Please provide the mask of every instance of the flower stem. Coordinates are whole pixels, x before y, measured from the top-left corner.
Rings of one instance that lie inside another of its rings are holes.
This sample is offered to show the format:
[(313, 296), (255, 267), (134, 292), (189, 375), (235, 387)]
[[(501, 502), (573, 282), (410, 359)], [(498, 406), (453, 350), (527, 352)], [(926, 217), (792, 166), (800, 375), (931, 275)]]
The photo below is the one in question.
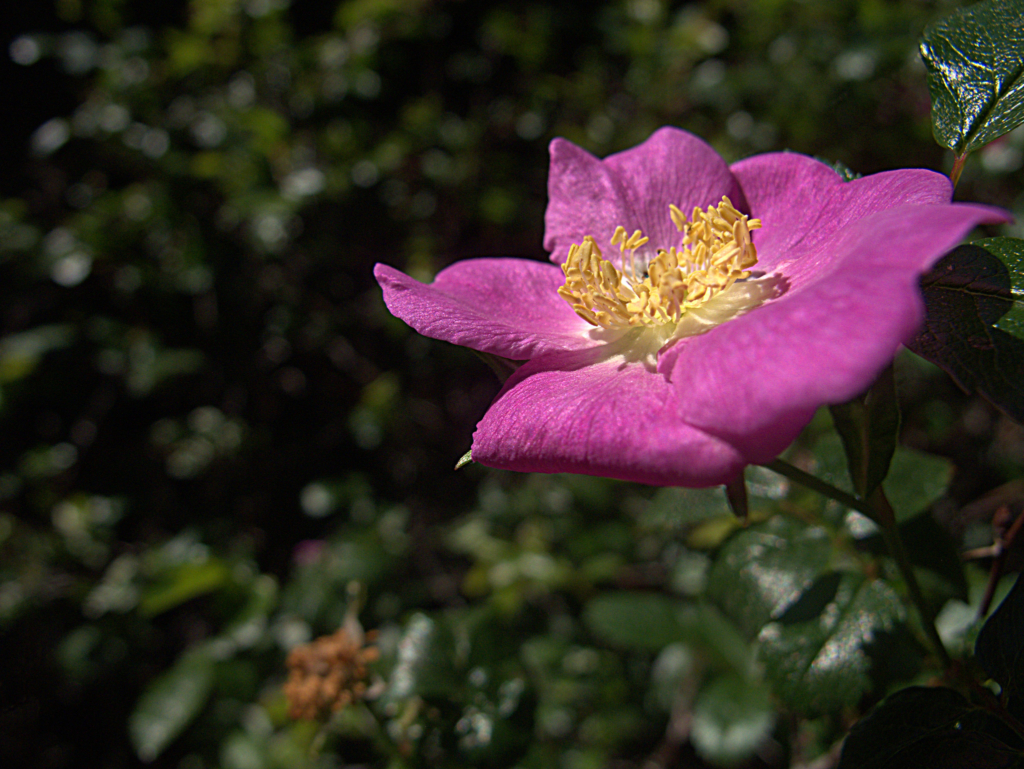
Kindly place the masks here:
[(934, 622), (934, 615), (924, 597), (900, 535), (894, 512), (881, 486), (871, 495), (873, 506), (878, 512), (876, 520), (880, 525), (883, 537), (904, 579), (910, 596), (918, 611), (923, 629), (938, 655), (943, 667), (947, 670), (951, 669), (952, 662), (939, 635)]
[(948, 670), (952, 663), (934, 623), (934, 617), (925, 599), (900, 536), (894, 512), (881, 487), (872, 493), (870, 502), (858, 498), (780, 459), (776, 459), (764, 466), (811, 490), (815, 491), (849, 508), (862, 513), (879, 525), (884, 540), (899, 569), (911, 598), (919, 614), (922, 627), (943, 667)]
[(772, 461), (763, 465), (763, 466), (811, 490), (819, 493), (847, 507), (862, 513), (878, 523), (876, 513), (867, 503), (798, 468), (779, 458)]
[(967, 151), (964, 154), (956, 157), (950, 174), (950, 179), (955, 189), (966, 162), (968, 155)]

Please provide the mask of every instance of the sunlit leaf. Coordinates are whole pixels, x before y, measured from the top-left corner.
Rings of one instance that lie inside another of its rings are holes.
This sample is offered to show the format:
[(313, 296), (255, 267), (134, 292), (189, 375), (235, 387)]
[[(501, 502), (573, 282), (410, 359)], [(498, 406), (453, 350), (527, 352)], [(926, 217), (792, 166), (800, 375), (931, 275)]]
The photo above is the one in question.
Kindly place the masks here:
[(976, 390), (1017, 421), (1024, 422), (1024, 240), (1001, 237), (985, 239), (960, 246), (942, 259), (921, 281), (927, 315), (923, 329), (908, 347), (947, 371), (967, 393)]
[(200, 647), (181, 657), (175, 665), (152, 681), (140, 698), (128, 721), (128, 731), (136, 753), (142, 761), (148, 762), (157, 758), (172, 741), (193, 721), (205, 704), (212, 687), (216, 663), (214, 657), (206, 647)]
[(708, 594), (741, 629), (750, 636), (755, 636), (764, 624), (779, 617), (827, 567), (831, 557), (831, 542), (824, 528), (805, 525), (792, 519), (779, 516), (741, 531), (728, 541), (719, 554), (708, 576)]
[(937, 141), (962, 156), (1008, 132), (1024, 121), (1024, 3), (1020, 0), (987, 0), (959, 10), (925, 29), (920, 46), (921, 55), (928, 69), (928, 81), (933, 103), (932, 114), (933, 131)]
[(877, 634), (894, 630), (903, 617), (902, 603), (892, 589), (881, 580), (866, 580), (863, 575), (852, 572), (833, 572), (821, 578), (775, 622), (764, 627), (760, 634), (760, 655), (773, 690), (790, 708), (808, 714), (821, 714), (855, 704), (871, 687), (869, 675), (871, 663), (867, 650)]

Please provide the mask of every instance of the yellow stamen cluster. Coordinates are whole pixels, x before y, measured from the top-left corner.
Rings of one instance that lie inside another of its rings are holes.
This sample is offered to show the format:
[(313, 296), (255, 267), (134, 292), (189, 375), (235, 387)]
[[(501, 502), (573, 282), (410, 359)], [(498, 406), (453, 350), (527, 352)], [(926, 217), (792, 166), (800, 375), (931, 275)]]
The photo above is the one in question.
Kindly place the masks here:
[(650, 240), (638, 230), (627, 237), (624, 227), (617, 227), (610, 242), (620, 248), (623, 267), (621, 271), (604, 258), (594, 238), (586, 235), (582, 244), (572, 244), (562, 269), (567, 281), (557, 291), (585, 321), (608, 330), (659, 326), (677, 323), (687, 310), (701, 306), (736, 283), (750, 276), (749, 269), (757, 263), (756, 249), (751, 240), (750, 231), (761, 227), (761, 222), (740, 213), (725, 196), (718, 206), (709, 206), (705, 212), (696, 207), (690, 220), (674, 205), (670, 206), (670, 218), (683, 235), (680, 247), (659, 248), (653, 258), (646, 260), (635, 253)]

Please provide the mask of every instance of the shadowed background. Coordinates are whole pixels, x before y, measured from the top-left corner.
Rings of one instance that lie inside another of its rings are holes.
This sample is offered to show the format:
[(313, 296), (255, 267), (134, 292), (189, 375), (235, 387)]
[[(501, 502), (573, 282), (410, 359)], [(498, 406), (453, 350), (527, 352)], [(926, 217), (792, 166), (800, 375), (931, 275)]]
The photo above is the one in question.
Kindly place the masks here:
[[(385, 311), (370, 269), (382, 260), (425, 280), (456, 259), (486, 254), (546, 258), (541, 248), (549, 140), (562, 135), (601, 156), (639, 143), (660, 125), (677, 125), (705, 137), (728, 160), (788, 148), (866, 173), (911, 165), (943, 170), (951, 159), (930, 139), (928, 92), (915, 44), (922, 29), (954, 3), (854, 0), (818, 3), (725, 0), (686, 4), (647, 0), (564, 2), (194, 0), (190, 3), (50, 0), (9, 8), (1, 76), (6, 96), (0, 188), (0, 697), (0, 762), (5, 766), (297, 767), (338, 765), (309, 751), (315, 728), (287, 720), (280, 691), (286, 649), (340, 625), (352, 580), (364, 586), (362, 621), (395, 641), (412, 612), (485, 606), (482, 622), (506, 623), (475, 660), (485, 679), (499, 681), (513, 658), (525, 669), (542, 707), (485, 751), (441, 750), (456, 765), (498, 765), (532, 746), (523, 766), (638, 766), (661, 748), (671, 697), (647, 680), (652, 654), (616, 655), (579, 630), (581, 603), (606, 589), (671, 585), (679, 546), (679, 499), (651, 489), (589, 479), (452, 470), (499, 384), (469, 352), (418, 337)], [(911, 363), (904, 439), (956, 462), (953, 492), (965, 501), (1021, 473), (1021, 429), (926, 365)], [(1018, 209), (1024, 135), (1019, 129), (972, 159), (957, 196)], [(354, 719), (330, 742), (351, 766), (412, 766), (432, 754)], [(159, 680), (184, 687), (177, 716), (139, 718), (139, 701)], [(230, 636), (228, 644), (199, 672), (180, 665), (189, 649)], [(752, 761), (775, 766), (797, 749), (783, 743)]]

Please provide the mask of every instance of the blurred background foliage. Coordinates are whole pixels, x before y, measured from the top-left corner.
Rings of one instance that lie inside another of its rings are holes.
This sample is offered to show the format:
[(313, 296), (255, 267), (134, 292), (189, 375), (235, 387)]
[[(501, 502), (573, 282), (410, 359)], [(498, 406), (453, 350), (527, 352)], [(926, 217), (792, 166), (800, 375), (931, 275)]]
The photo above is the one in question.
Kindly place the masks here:
[[(0, 730), (0, 763), (7, 767), (136, 766), (247, 769), (316, 766), (668, 767), (699, 764), (779, 766), (828, 761), (849, 723), (899, 679), (929, 674), (896, 592), (900, 588), (869, 524), (764, 472), (751, 473), (752, 523), (740, 527), (719, 491), (660, 490), (583, 477), (525, 476), (454, 466), (498, 384), (485, 365), (465, 351), (419, 337), (385, 312), (370, 268), (382, 260), (425, 280), (454, 259), (485, 254), (547, 258), (541, 249), (549, 139), (563, 135), (600, 156), (638, 143), (664, 123), (698, 132), (729, 160), (789, 148), (867, 173), (912, 165), (942, 170), (951, 161), (930, 138), (928, 90), (915, 45), (922, 29), (956, 4), (923, 0), (510, 2), (439, 0), (192, 0), (188, 3), (58, 0), (6, 8), (4, 162), (0, 171)], [(906, 443), (925, 454), (908, 455), (893, 497), (950, 640), (969, 638), (985, 573), (960, 567), (955, 548), (991, 542), (989, 489), (1019, 504), (1024, 432), (984, 402), (960, 393), (943, 374), (909, 355), (899, 361)], [(282, 688), (287, 650), (356, 621), (379, 632), (367, 699), (344, 709), (327, 724), (290, 719)], [(964, 175), (957, 195), (1012, 208), (1024, 222), (1024, 132), (1018, 130), (979, 153)], [(791, 460), (845, 485), (842, 453), (824, 412), (791, 451)], [(825, 598), (840, 609), (832, 627), (801, 626)], [(831, 642), (846, 655), (838, 672), (811, 663)]]

